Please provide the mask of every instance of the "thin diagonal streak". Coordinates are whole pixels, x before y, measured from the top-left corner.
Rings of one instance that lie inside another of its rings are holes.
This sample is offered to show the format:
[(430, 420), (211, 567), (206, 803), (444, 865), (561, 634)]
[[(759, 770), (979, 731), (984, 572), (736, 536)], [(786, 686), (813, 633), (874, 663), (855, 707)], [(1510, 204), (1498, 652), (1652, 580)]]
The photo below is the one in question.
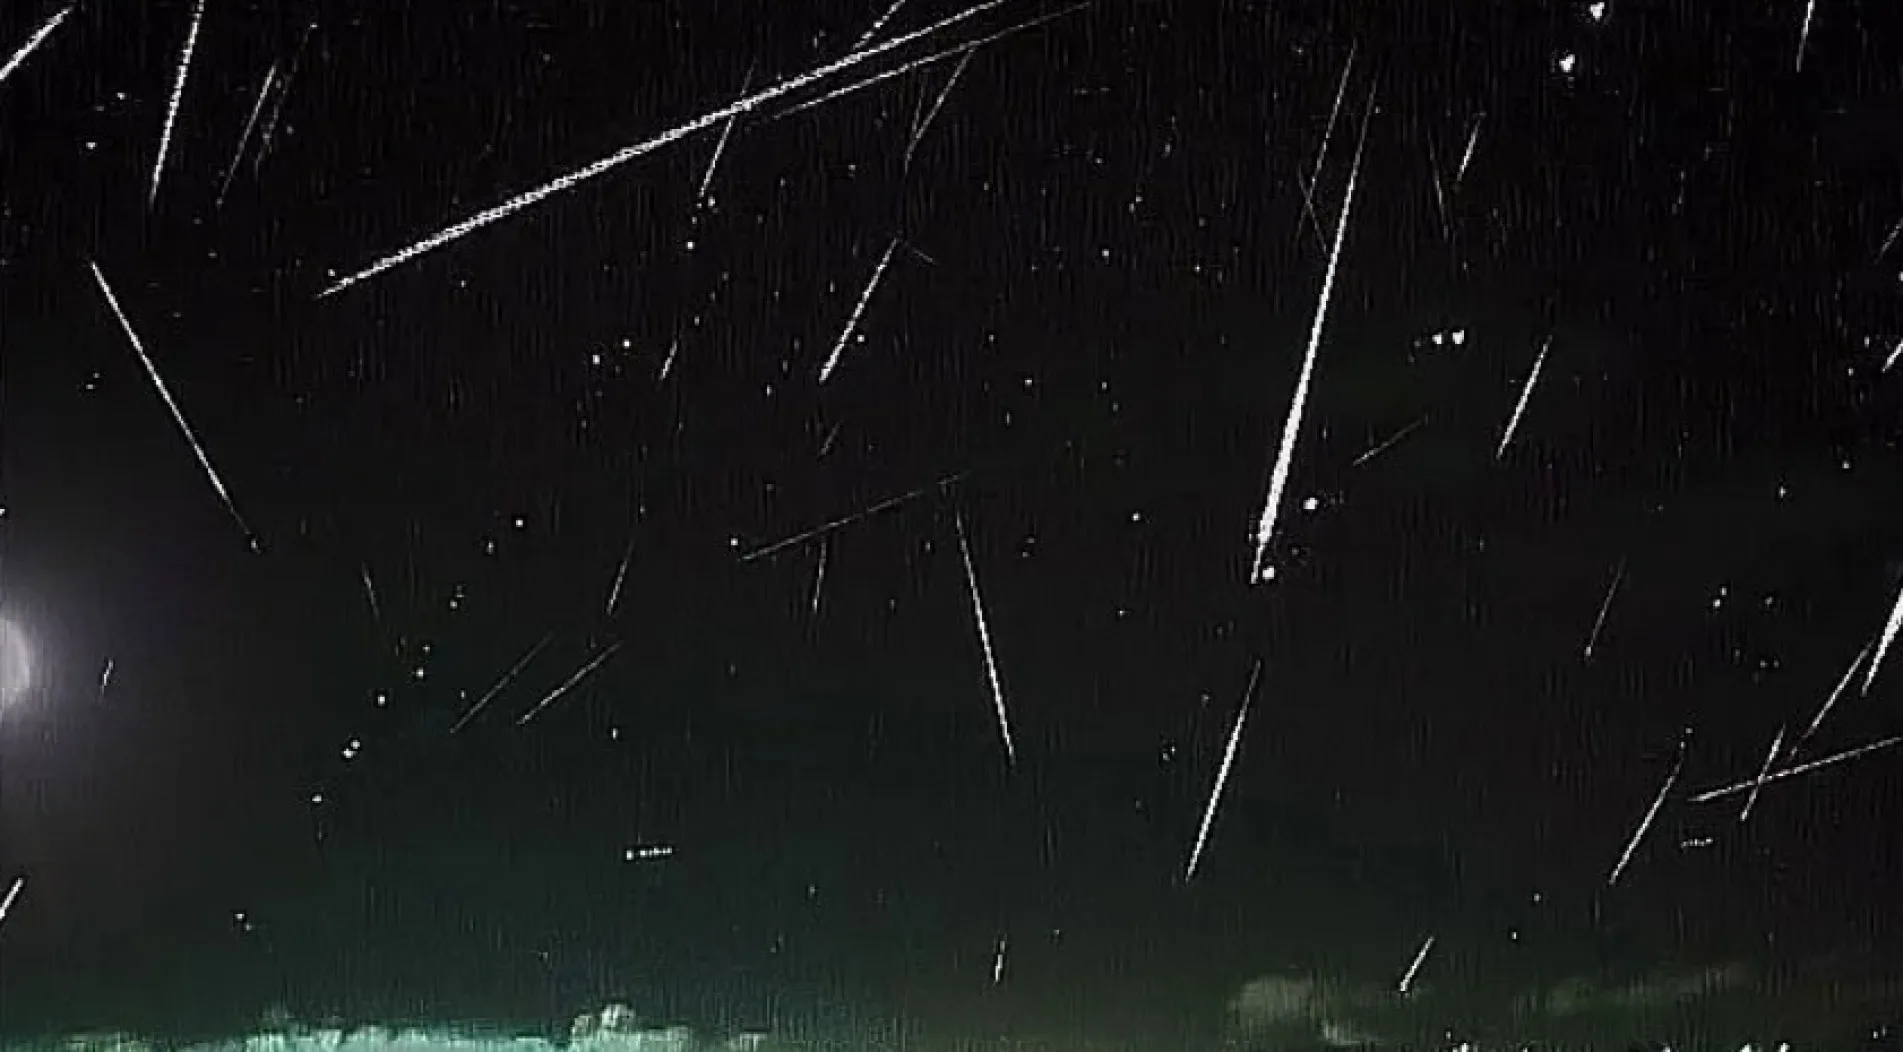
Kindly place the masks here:
[(894, 68), (852, 83), (793, 106), (774, 115), (772, 120), (777, 121), (834, 100), (866, 89), (921, 68), (955, 56), (969, 56), (979, 49), (1002, 39), (1076, 12), (1089, 6), (1090, 0), (1083, 0), (1044, 15), (1040, 15), (979, 38), (913, 60)]
[(1496, 451), (1496, 459), (1503, 457), (1506, 450), (1513, 439), (1542, 371), (1551, 343), (1550, 335), (1543, 343), (1525, 383), (1518, 401), (1506, 427)]
[(1874, 644), (1874, 639), (1865, 644), (1844, 672), (1842, 676), (1820, 707), (1810, 723), (1793, 748), (1793, 752), (1800, 748), (1812, 738), (1832, 710), (1860, 667), (1868, 657)]
[(1741, 810), (1738, 820), (1741, 824), (1747, 822), (1768, 776), (1781, 751), (1786, 731), (1785, 727), (1780, 727), (1775, 736), (1765, 756), (1757, 778), (1753, 780), (1752, 788)]
[(1879, 671), (1900, 630), (1903, 630), (1903, 588), (1900, 588), (1888, 619), (1881, 633), (1873, 655), (1866, 668), (1860, 694), (1864, 696), (1868, 695)]
[(226, 487), (145, 349), (138, 335), (129, 322), (104, 274), (96, 262), (90, 262), (92, 272), (109, 306), (145, 370), (192, 450), (204, 473), (232, 518), (249, 539), (253, 537), (250, 528), (238, 511)]
[(623, 646), (623, 642), (617, 641), (601, 651), (531, 709), (518, 719), (517, 726), (525, 725), (560, 698), (565, 695), (596, 670)]
[(1373, 447), (1358, 455), (1350, 467), (1358, 467), (1391, 448), (1427, 422), (1428, 417), (1424, 415)]
[(879, 33), (896, 14), (907, 0), (894, 0), (887, 8), (862, 35), (855, 43), (853, 47), (855, 51), (863, 47)]
[(1351, 48), (1338, 81), (1338, 86), (1322, 141), (1317, 151), (1312, 169), (1305, 182), (1298, 176), (1298, 183), (1304, 195), (1304, 213), (1318, 240), (1325, 243), (1319, 219), (1314, 207), (1313, 190), (1317, 185), (1332, 139), (1358, 50), (1358, 40)]
[(1608, 888), (1616, 885), (1644, 837), (1651, 827), (1681, 773), (1685, 758), (1685, 751), (1682, 746), (1674, 765), (1610, 874), (1607, 884)]
[(985, 610), (961, 514), (954, 516), (963, 564), (965, 570), (975, 618), (1001, 736), (1009, 765), (1015, 768), (1017, 756), (1006, 702), (992, 647)]
[(161, 133), (160, 143), (153, 167), (148, 197), (148, 207), (155, 202), (189, 73), (204, 12), (205, 0), (196, 0)]
[(1397, 992), (1403, 995), (1410, 993), (1414, 981), (1425, 962), (1435, 943), (1437, 937), (1430, 935), (1423, 942), (1405, 973), (1398, 984)]
[[(701, 204), (705, 205), (714, 174), (737, 122), (738, 113), (727, 118), (706, 169), (699, 189), (698, 200)], [(751, 66), (743, 80), (742, 93), (743, 97), (750, 91), (755, 71)]]
[(1246, 719), (1262, 668), (1262, 662), (1258, 658), (1252, 668), (1251, 676), (1240, 705), (1216, 780), (1208, 797), (1195, 842), (1187, 864), (1184, 878), (1186, 884), (1193, 879), (1199, 867), (1202, 855), (1239, 748)]
[(953, 88), (957, 83), (976, 53), (976, 49), (967, 50), (938, 93), (930, 109), (916, 125), (907, 145), (902, 164), (902, 168), (908, 169), (918, 146), (925, 136)]
[(819, 383), (824, 384), (838, 364), (845, 348), (858, 328), (864, 314), (899, 244), (898, 240), (894, 237), (880, 259), (856, 304), (854, 309), (819, 373)]
[(237, 144), (232, 160), (222, 181), (218, 199), (221, 204), (242, 161), (246, 148), (268, 96), (277, 72), (277, 65), (273, 62), (259, 90), (258, 94)]
[(1284, 429), (1267, 496), (1258, 525), (1255, 551), (1250, 578), (1252, 585), (1263, 581), (1268, 550), (1272, 541), (1291, 467), (1294, 448), (1300, 430), (1343, 245), (1350, 218), (1374, 95), (1371, 91), (1361, 134), (1344, 197), (1341, 215), (1336, 227), (1334, 240), (1301, 371)]
[(858, 51), (745, 97), (608, 156), (532, 190), (523, 193), (450, 226), (333, 283), (316, 297), (326, 298), (452, 242), (544, 200), (600, 176), (624, 164), (715, 125), (734, 115), (746, 113), (891, 50), (1003, 5), (1009, 0), (987, 0), (979, 5), (873, 47)]
[(1626, 573), (1626, 562), (1622, 559), (1603, 597), (1587, 642), (1584, 648), (1584, 659), (1588, 662), (1592, 659), (1612, 603)]
[(496, 696), (508, 686), (520, 673), (553, 639), (553, 633), (549, 633), (522, 655), (459, 720), (451, 729), (451, 734), (457, 734), (482, 711), (490, 702)]
[(4, 898), (0, 900), (0, 923), (3, 923), (14, 906), (23, 890), (26, 883), (26, 877), (16, 877)]
[(0, 83), (6, 81), (26, 59), (40, 47), (44, 42), (73, 12), (75, 6), (69, 6), (52, 16), (17, 50), (4, 67), (0, 67)]
[(1801, 28), (1796, 61), (1796, 69), (1801, 72), (1803, 64), (1804, 55), (1811, 29), (1815, 8), (1815, 0), (1807, 0)]
[(962, 479), (968, 472), (962, 471), (942, 478), (938, 481), (886, 499), (859, 511), (812, 528), (742, 555), (739, 561), (744, 563), (770, 555), (831, 532), (911, 500), (931, 489), (934, 485), (942, 487)]
[(1716, 789), (1706, 791), (1690, 798), (1692, 803), (1704, 803), (1727, 796), (1748, 792), (1765, 785), (1806, 774), (1903, 743), (1902, 734), (1792, 767), (1787, 767), (1759, 778)]

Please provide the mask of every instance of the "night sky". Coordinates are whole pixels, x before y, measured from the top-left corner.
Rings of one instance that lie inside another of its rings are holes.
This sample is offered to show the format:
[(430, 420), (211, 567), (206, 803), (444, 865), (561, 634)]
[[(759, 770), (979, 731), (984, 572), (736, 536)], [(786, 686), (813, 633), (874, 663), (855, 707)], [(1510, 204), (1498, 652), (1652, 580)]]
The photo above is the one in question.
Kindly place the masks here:
[[(1611, 3), (1001, 0), (965, 15), (952, 0), (515, 0), (483, 3), (18, 0), (0, 9), (0, 615), (0, 894), (0, 1037), (92, 1027), (238, 1033), (273, 1009), (308, 1018), (547, 1022), (620, 999), (653, 1020), (812, 1037), (1021, 1038), (1179, 1048), (1639, 1037), (1660, 1020), (1758, 1040), (1857, 1040), (1903, 1017), (1903, 746), (1791, 776), (1702, 804), (1696, 795), (1903, 734), (1903, 660), (1886, 638), (1903, 572), (1903, 64), (1903, 21), (1878, 0)], [(666, 140), (580, 181), (555, 182), (656, 135)]]

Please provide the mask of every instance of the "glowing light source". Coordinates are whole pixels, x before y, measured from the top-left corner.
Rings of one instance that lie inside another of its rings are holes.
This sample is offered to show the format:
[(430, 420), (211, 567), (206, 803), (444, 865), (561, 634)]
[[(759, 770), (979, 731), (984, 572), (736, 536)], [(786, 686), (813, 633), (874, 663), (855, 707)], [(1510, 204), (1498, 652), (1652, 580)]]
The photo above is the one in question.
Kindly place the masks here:
[(25, 695), (33, 681), (31, 654), (25, 634), (11, 622), (0, 620), (0, 710), (4, 710)]

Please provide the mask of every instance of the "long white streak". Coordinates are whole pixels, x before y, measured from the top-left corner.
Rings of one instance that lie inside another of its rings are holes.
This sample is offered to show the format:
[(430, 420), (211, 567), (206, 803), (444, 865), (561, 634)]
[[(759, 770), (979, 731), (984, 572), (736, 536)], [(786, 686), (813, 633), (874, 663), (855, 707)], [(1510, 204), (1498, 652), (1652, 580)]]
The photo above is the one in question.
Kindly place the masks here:
[(326, 298), (462, 238), (482, 228), (601, 175), (635, 159), (715, 125), (729, 117), (751, 111), (872, 58), (1003, 5), (1009, 0), (986, 0), (976, 6), (886, 42), (848, 55), (745, 97), (608, 156), (532, 190), (517, 195), (450, 226), (341, 279), (318, 294), (318, 299)]
[(929, 129), (952, 90), (976, 53), (976, 48), (965, 53), (938, 93), (932, 105), (915, 127), (905, 150), (902, 165), (902, 170), (909, 170), (916, 149)]
[(547, 695), (544, 699), (518, 719), (517, 726), (524, 726), (550, 705), (573, 689), (579, 683), (598, 668), (622, 647), (623, 642), (617, 641), (600, 652), (572, 675), (562, 684)]
[(634, 548), (634, 538), (631, 533), (612, 584), (606, 607), (606, 615), (612, 617), (619, 603), (627, 570), (629, 566)]
[(1388, 438), (1358, 455), (1350, 467), (1358, 467), (1391, 448), (1425, 423), (1429, 416), (1424, 416), (1404, 427)]
[(809, 109), (868, 88), (954, 56), (969, 54), (996, 41), (1076, 12), (1088, 6), (1092, 0), (1082, 0), (1046, 14), (1034, 17), (987, 35), (908, 62), (902, 65), (834, 90), (791, 107), (774, 115), (771, 120), (776, 122)]
[(1000, 935), (995, 945), (992, 972), (992, 985), (996, 986), (1001, 984), (1004, 971), (1006, 954), (1008, 947), (1008, 936)]
[(1704, 803), (1727, 796), (1750, 791), (1755, 787), (1791, 778), (1882, 750), (1903, 743), (1903, 735), (1898, 735), (1810, 762), (1782, 769), (1760, 779), (1751, 779), (1732, 785), (1704, 792), (1690, 798), (1692, 803)]
[(99, 700), (103, 702), (113, 674), (115, 664), (113, 659), (109, 658), (105, 661), (101, 674), (98, 693)]
[(825, 383), (838, 363), (845, 348), (856, 330), (867, 307), (899, 243), (897, 238), (893, 238), (875, 268), (855, 307), (819, 373), (819, 383)]
[(1773, 765), (1777, 760), (1782, 749), (1786, 728), (1780, 726), (1769, 749), (1766, 754), (1757, 778), (1753, 780), (1751, 789), (1741, 810), (1738, 821), (1742, 824), (1747, 822)]
[(1298, 181), (1303, 189), (1305, 214), (1319, 241), (1326, 242), (1319, 218), (1313, 206), (1312, 188), (1317, 185), (1339, 116), (1355, 59), (1358, 52), (1358, 40), (1352, 46), (1338, 81), (1338, 86), (1324, 134), (1307, 179), (1303, 181), (1298, 174)]
[(1857, 671), (1868, 657), (1875, 643), (1874, 639), (1865, 644), (1853, 660), (1821, 706), (1793, 748), (1793, 754), (1812, 738), (1838, 701)]
[(76, 5), (70, 6), (52, 15), (14, 54), (0, 70), (0, 84), (4, 82), (72, 13)]
[(961, 513), (955, 513), (954, 519), (976, 623), (1003, 744), (1009, 766), (1015, 768), (1017, 757), (1006, 702), (993, 651), (987, 620)]
[(1544, 342), (1523, 387), (1520, 397), (1505, 429), (1496, 452), (1496, 460), (1502, 457), (1513, 438), (1541, 373), (1551, 342), (1550, 335)]
[(1686, 753), (1682, 744), (1679, 753), (1669, 774), (1611, 873), (1607, 883), (1608, 888), (1614, 886), (1629, 863), (1639, 844), (1650, 828), (1681, 773)]
[(814, 617), (818, 616), (821, 604), (825, 579), (829, 564), (832, 539), (829, 534), (821, 543), (815, 569), (815, 575), (810, 598), (810, 614)]
[(234, 504), (224, 483), (212, 465), (202, 445), (190, 427), (175, 400), (122, 309), (107, 279), (96, 262), (90, 262), (91, 269), (108, 304), (148, 375), (187, 441), (205, 474), (231, 517), (243, 531), (253, 551), (260, 550), (256, 538)]
[(1188, 884), (1196, 875), (1213, 821), (1236, 757), (1245, 724), (1262, 668), (1262, 661), (1258, 658), (1252, 667), (1251, 676), (1240, 704), (1217, 776), (1207, 801), (1196, 839), (1186, 866), (1184, 881)]
[(517, 677), (520, 673), (553, 639), (553, 633), (549, 633), (522, 655), (458, 721), (451, 729), (451, 734), (457, 734), (470, 722), (500, 693)]
[(1899, 358), (1903, 358), (1903, 339), (1899, 339), (1898, 342), (1887, 357), (1882, 367), (1881, 371), (1887, 373), (1897, 362)]
[(1903, 629), (1903, 589), (1900, 589), (1873, 656), (1865, 670), (1865, 676), (1860, 693), (1866, 697), (1883, 662), (1900, 629)]
[(1397, 992), (1402, 995), (1408, 994), (1417, 975), (1424, 963), (1436, 940), (1435, 936), (1429, 935), (1424, 941), (1419, 948), (1409, 967), (1398, 984)]
[(177, 117), (181, 104), (204, 12), (205, 0), (195, 0), (190, 24), (182, 52), (162, 129), (158, 151), (153, 167), (148, 198), (148, 207), (155, 203), (163, 170), (167, 157)]
[(1614, 575), (1605, 592), (1583, 652), (1583, 659), (1589, 663), (1592, 659), (1612, 602), (1625, 574), (1626, 562), (1623, 558), (1617, 567)]
[(1807, 0), (1801, 28), (1796, 59), (1796, 69), (1801, 72), (1806, 48), (1811, 28), (1815, 7), (1815, 0)]
[(936, 486), (943, 487), (963, 478), (969, 472), (961, 471), (932, 483), (884, 500), (862, 510), (804, 531), (769, 545), (751, 551), (741, 556), (739, 561), (746, 562), (765, 557), (823, 535), (914, 499)]
[(266, 75), (237, 144), (232, 160), (222, 181), (217, 200), (218, 205), (222, 204), (245, 153), (246, 148), (264, 106), (277, 73), (277, 65), (274, 61)]
[[(703, 207), (706, 203), (713, 176), (731, 135), (738, 118), (738, 113), (727, 118), (703, 176), (697, 197), (698, 201)], [(741, 93), (743, 97), (750, 91), (755, 70), (751, 66), (744, 79)]]
[(26, 883), (26, 877), (16, 877), (4, 898), (0, 900), (0, 923), (3, 923), (20, 896)]
[[(1299, 434), (1341, 253), (1351, 214), (1369, 119), (1364, 114), (1363, 128), (1349, 178), (1319, 301), (1313, 320), (1307, 350), (1283, 433), (1267, 496), (1257, 528), (1256, 545), (1250, 576), (1250, 584), (1260, 584), (1264, 578), (1265, 565), (1279, 515), (1279, 509), (1289, 476), (1295, 444)], [(1374, 95), (1371, 91), (1369, 98), (1370, 114)]]
[(1467, 143), (1453, 181), (1453, 188), (1457, 191), (1461, 183), (1474, 155), (1485, 114), (1481, 113), (1475, 117)]
[(881, 31), (907, 0), (894, 0), (854, 44), (853, 48), (854, 52), (863, 47)]

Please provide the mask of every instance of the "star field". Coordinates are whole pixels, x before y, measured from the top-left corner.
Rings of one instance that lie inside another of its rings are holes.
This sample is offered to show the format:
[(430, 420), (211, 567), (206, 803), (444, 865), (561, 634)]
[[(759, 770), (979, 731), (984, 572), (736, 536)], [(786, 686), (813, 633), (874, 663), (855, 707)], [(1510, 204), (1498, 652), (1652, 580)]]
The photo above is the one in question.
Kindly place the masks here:
[(0, 11), (0, 892), (0, 1039), (104, 1027), (172, 1034), (241, 1034), (266, 1016), (553, 1024), (615, 1000), (656, 1021), (817, 1041), (1053, 1041), (1053, 1047), (1509, 1046), (1626, 1041), (1850, 1045), (1903, 1025), (1898, 781), (1903, 261), (1896, 19), (1878, 4), (1052, 2), (327, 4), (89, 0)]

